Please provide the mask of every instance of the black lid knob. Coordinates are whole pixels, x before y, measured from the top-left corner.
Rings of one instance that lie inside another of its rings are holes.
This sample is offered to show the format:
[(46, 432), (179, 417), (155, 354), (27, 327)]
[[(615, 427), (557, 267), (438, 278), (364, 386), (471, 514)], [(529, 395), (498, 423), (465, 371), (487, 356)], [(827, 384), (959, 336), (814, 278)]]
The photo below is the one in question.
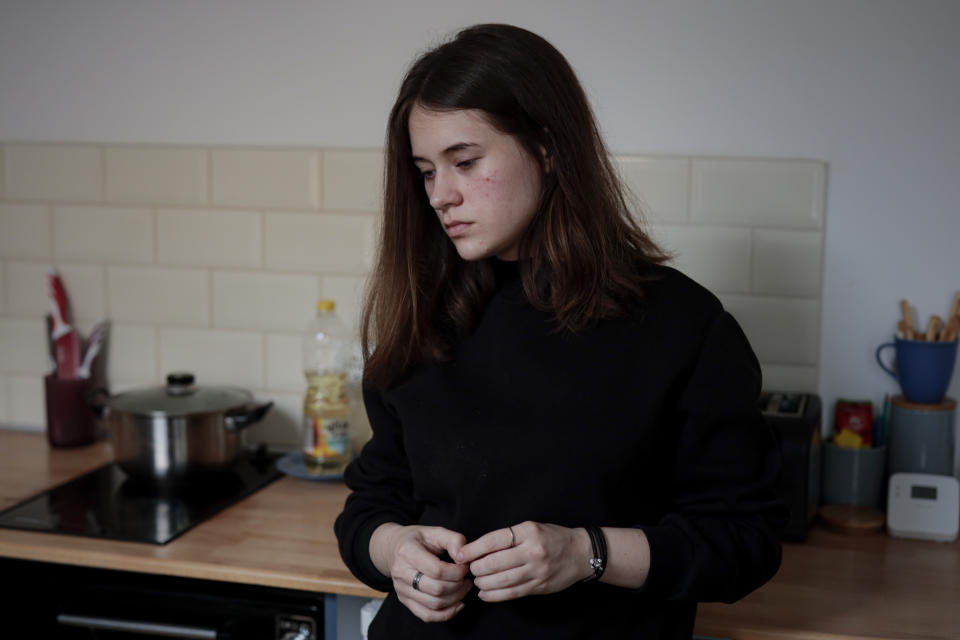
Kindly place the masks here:
[(193, 374), (188, 372), (174, 372), (167, 375), (166, 381), (168, 386), (188, 386), (194, 384), (195, 378)]

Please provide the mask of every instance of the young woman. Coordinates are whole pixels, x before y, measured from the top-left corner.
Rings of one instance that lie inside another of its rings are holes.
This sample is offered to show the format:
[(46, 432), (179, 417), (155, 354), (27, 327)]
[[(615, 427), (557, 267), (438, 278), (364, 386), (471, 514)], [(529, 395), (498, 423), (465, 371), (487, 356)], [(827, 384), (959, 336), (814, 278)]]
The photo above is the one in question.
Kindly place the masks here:
[(363, 316), (364, 398), (374, 436), (344, 474), (352, 493), (335, 525), (343, 560), (360, 581), (389, 593), (369, 632), (369, 638), (690, 638), (698, 600), (735, 601), (768, 580), (780, 565), (777, 530), (786, 517), (772, 487), (779, 468), (777, 444), (755, 406), (760, 387), (760, 367), (742, 331), (713, 295), (664, 263), (665, 256), (633, 221), (581, 86), (563, 56), (538, 35), (507, 25), (479, 25), (417, 59), (405, 78), (388, 123), (384, 213), (379, 254)]

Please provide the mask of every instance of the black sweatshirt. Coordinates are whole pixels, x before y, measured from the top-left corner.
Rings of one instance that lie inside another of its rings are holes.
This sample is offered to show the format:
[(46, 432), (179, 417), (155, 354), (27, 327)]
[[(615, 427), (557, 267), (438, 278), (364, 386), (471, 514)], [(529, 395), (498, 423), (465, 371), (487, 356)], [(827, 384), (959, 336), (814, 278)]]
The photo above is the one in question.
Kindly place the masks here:
[[(343, 561), (363, 583), (390, 592), (368, 633), (371, 640), (406, 638), (691, 638), (697, 601), (736, 601), (771, 578), (779, 567), (781, 550), (776, 530), (786, 522), (786, 511), (773, 489), (779, 469), (779, 447), (755, 405), (761, 386), (759, 364), (740, 328), (712, 294), (674, 269), (657, 267), (658, 280), (646, 286), (647, 296), (628, 316), (600, 322), (577, 335), (556, 331), (549, 314), (535, 310), (526, 300), (515, 266), (494, 260), (499, 283), (475, 330), (459, 344), (453, 362), (419, 366), (387, 390), (365, 389), (364, 396), (373, 436), (344, 474), (352, 491), (335, 526)], [(652, 562), (645, 587), (634, 591), (597, 582), (578, 583), (561, 592), (490, 604), (469, 593), (463, 610), (448, 623), (423, 623), (407, 610), (369, 558), (369, 540), (376, 526), (388, 522), (440, 526), (463, 534), (469, 542), (490, 531), (529, 520), (566, 526), (638, 527), (646, 533)]]

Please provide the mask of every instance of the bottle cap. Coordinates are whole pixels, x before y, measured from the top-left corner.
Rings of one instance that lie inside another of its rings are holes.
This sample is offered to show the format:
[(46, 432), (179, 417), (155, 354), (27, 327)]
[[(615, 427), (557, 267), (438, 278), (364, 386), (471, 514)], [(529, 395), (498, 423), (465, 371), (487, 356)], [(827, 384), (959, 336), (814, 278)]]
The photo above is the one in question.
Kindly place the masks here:
[(316, 307), (318, 311), (331, 311), (335, 309), (335, 302), (332, 300), (326, 299), (322, 299), (317, 301)]

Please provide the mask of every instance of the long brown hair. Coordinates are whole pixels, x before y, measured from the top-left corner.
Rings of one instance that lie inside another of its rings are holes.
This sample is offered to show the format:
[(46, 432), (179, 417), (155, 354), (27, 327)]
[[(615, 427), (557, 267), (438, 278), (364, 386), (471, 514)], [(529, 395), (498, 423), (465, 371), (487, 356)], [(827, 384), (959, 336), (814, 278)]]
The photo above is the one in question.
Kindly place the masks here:
[(521, 276), (525, 293), (531, 304), (554, 315), (558, 330), (577, 332), (598, 319), (624, 314), (627, 306), (643, 297), (644, 267), (664, 261), (666, 257), (633, 219), (583, 89), (565, 58), (543, 38), (515, 26), (490, 24), (466, 28), (453, 39), (420, 56), (406, 74), (389, 118), (386, 140), (384, 212), (377, 261), (369, 283), (361, 323), (366, 385), (384, 386), (413, 364), (450, 359), (457, 338), (471, 329), (495, 285), (489, 260), (467, 262), (460, 258), (428, 202), (423, 183), (411, 158), (408, 118), (415, 104), (434, 110), (478, 109), (495, 128), (514, 137), (541, 166), (543, 190), (539, 208), (519, 244)]

